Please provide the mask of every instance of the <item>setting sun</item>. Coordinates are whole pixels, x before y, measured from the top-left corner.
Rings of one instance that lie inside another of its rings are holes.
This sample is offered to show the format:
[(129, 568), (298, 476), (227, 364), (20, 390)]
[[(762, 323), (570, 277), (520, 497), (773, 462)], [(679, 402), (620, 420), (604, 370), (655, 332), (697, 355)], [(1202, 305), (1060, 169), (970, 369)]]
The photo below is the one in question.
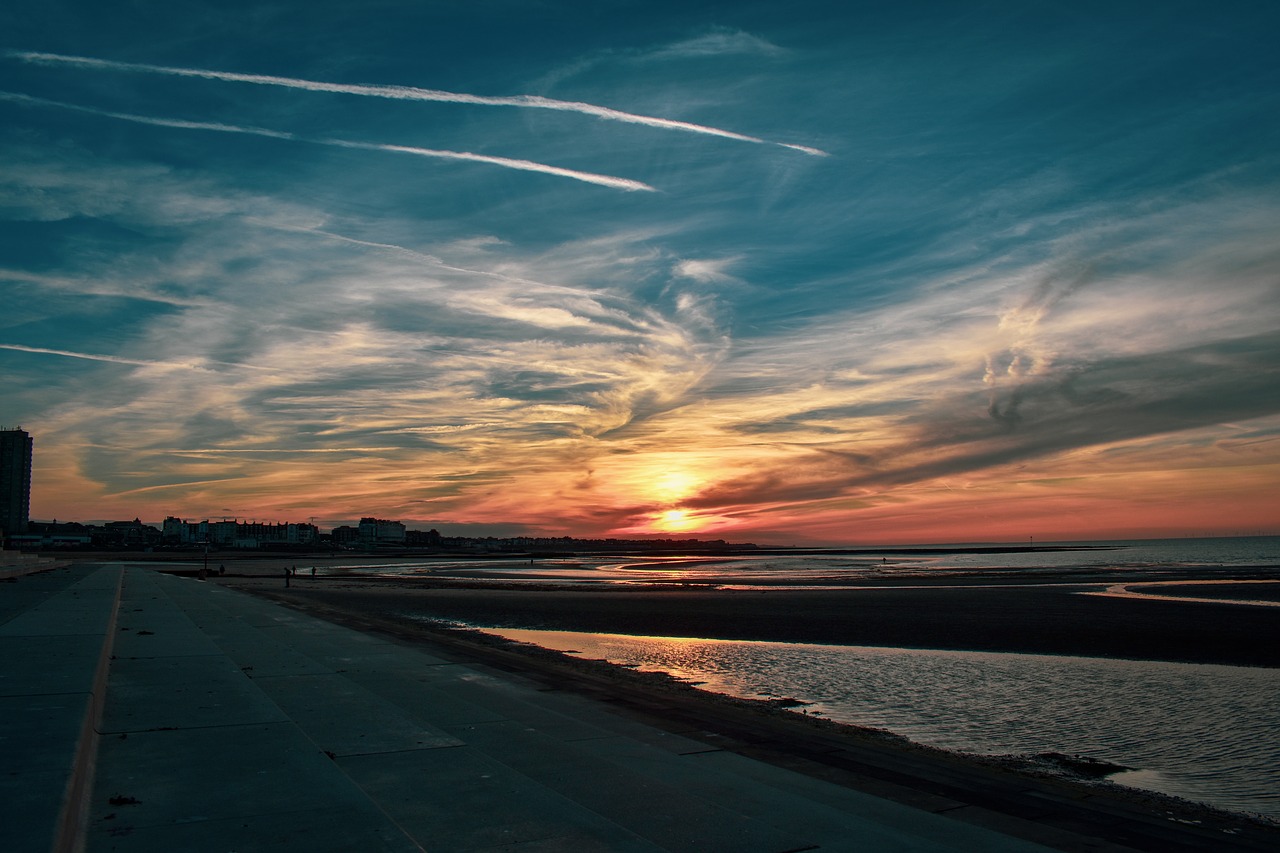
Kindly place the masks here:
[(662, 512), (654, 526), (659, 529), (667, 531), (677, 532), (695, 529), (699, 526), (699, 521), (684, 510), (673, 509)]

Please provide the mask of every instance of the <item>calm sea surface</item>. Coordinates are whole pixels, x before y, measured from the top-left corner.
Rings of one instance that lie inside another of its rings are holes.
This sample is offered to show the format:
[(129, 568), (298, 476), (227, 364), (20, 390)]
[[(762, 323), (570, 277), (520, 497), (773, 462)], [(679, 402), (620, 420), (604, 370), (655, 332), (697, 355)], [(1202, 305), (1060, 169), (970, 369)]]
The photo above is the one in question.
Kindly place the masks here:
[[(954, 750), (993, 755), (1056, 752), (1086, 756), (1133, 768), (1110, 778), (1117, 783), (1280, 819), (1280, 669), (1015, 654), (939, 651), (489, 629), (510, 638), (701, 682), (704, 689), (747, 698), (790, 697), (812, 703), (804, 709), (839, 721), (889, 730), (918, 742)], [(1280, 537), (1251, 538), (1092, 543), (1097, 550), (995, 554), (830, 554), (763, 555), (725, 560), (609, 559), (510, 561), (483, 564), (429, 564), (368, 568), (378, 574), (463, 576), (498, 580), (585, 583), (711, 583), (736, 586), (853, 586), (870, 581), (912, 581), (1005, 569), (1020, 582), (1035, 583), (1039, 572), (1115, 570), (1129, 583), (1140, 582), (1145, 574), (1213, 576), (1219, 568), (1280, 566)]]
[[(1236, 538), (1150, 540), (1079, 543), (1035, 543), (1037, 547), (1066, 546), (1072, 550), (999, 553), (964, 553), (943, 545), (877, 549), (873, 552), (835, 551), (757, 554), (734, 556), (641, 557), (585, 556), (570, 558), (407, 559), (362, 563), (358, 560), (342, 560), (347, 565), (331, 565), (323, 570), (326, 575), (462, 578), (516, 583), (631, 584), (680, 583), (725, 586), (848, 586), (866, 582), (934, 580), (940, 577), (964, 578), (967, 574), (997, 572), (1031, 583), (1039, 573), (1070, 571), (1118, 571), (1130, 576), (1184, 569), (1210, 574), (1216, 569), (1280, 565), (1280, 537), (1240, 537)], [(951, 547), (973, 549), (975, 544)]]

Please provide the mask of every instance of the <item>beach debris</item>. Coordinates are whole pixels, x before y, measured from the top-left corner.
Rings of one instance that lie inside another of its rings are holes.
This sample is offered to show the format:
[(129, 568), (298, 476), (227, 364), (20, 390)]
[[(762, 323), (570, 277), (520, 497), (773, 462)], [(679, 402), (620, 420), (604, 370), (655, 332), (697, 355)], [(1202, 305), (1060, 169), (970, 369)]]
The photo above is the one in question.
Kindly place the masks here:
[(792, 697), (780, 697), (767, 700), (769, 704), (772, 704), (779, 707), (787, 708), (802, 707), (811, 705), (815, 703), (800, 700)]
[(109, 803), (114, 806), (136, 805), (141, 804), (141, 801), (134, 797), (117, 794), (109, 798)]
[(1057, 752), (1037, 753), (1034, 758), (1074, 774), (1088, 778), (1101, 779), (1116, 773), (1132, 770), (1133, 768), (1086, 756), (1078, 755), (1069, 755)]

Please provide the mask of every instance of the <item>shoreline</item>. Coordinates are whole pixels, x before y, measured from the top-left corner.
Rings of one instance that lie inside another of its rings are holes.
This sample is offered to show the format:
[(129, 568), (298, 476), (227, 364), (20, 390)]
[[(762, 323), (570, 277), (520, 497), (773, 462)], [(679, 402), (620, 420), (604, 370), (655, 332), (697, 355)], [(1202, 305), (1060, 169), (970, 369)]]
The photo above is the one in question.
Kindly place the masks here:
[[(497, 627), (634, 635), (1073, 656), (1280, 668), (1280, 647), (1267, 639), (1280, 635), (1280, 607), (1246, 606), (1167, 595), (1133, 598), (1083, 594), (1099, 586), (1070, 577), (1059, 583), (989, 585), (944, 583), (835, 589), (727, 589), (704, 586), (589, 586), (425, 578), (421, 579), (321, 575), (312, 579), (304, 570), (291, 580), (290, 596), (340, 608)], [(236, 575), (213, 579), (242, 588), (285, 591), (280, 574)]]
[[(918, 806), (940, 797), (997, 814), (1000, 820), (1067, 827), (1078, 833), (1082, 821), (1089, 833), (1135, 849), (1273, 849), (1280, 840), (1280, 824), (1261, 816), (1233, 812), (1097, 780), (1107, 768), (1091, 767), (1088, 760), (1070, 756), (977, 756), (924, 746), (888, 732), (851, 726), (787, 711), (785, 701), (740, 699), (704, 691), (662, 673), (648, 673), (506, 640), (477, 631), (423, 624), (383, 599), (350, 594), (351, 589), (308, 590), (311, 579), (299, 576), (288, 589), (264, 578), (223, 578), (222, 583), (350, 627), (386, 635), (405, 643), (423, 643), (548, 685), (548, 689), (568, 689), (593, 695), (620, 710), (724, 748), (824, 778), (880, 796)], [(1022, 826), (1022, 837), (1035, 837), (1035, 827)]]

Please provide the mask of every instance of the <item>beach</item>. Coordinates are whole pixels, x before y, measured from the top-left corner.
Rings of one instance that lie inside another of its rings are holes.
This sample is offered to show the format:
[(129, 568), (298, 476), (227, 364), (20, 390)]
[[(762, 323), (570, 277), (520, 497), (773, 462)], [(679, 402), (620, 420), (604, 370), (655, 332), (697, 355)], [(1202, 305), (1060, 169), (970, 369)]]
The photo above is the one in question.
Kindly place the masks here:
[[(733, 742), (734, 749), (909, 803), (913, 797), (947, 796), (1026, 819), (1035, 811), (1023, 798), (1026, 786), (1087, 806), (1071, 820), (1108, 822), (1118, 810), (1139, 827), (1191, 820), (1214, 831), (1264, 839), (1258, 850), (1276, 842), (1274, 823), (1096, 780), (1107, 770), (1069, 756), (976, 756), (923, 747), (887, 733), (831, 723), (784, 710), (786, 697), (746, 702), (700, 691), (673, 679), (450, 628), (451, 624), (658, 636), (1058, 655), (1255, 667), (1280, 667), (1280, 658), (1268, 640), (1280, 630), (1280, 608), (1177, 600), (1173, 595), (1200, 596), (1198, 584), (1156, 600), (1081, 594), (1105, 590), (1105, 585), (1080, 583), (1079, 573), (1041, 574), (1034, 584), (951, 579), (842, 589), (728, 589), (697, 585), (608, 586), (372, 576), (323, 569), (316, 578), (303, 566), (287, 586), (274, 567), (244, 565), (218, 581), (344, 624), (454, 651), (547, 683), (550, 689), (577, 689), (681, 731), (696, 729)], [(1266, 599), (1274, 585), (1250, 583), (1237, 588)], [(1179, 849), (1166, 838), (1160, 845), (1123, 841), (1139, 849)]]
[[(1280, 634), (1280, 607), (1248, 607), (1177, 599), (1177, 595), (1200, 595), (1206, 586), (1165, 587), (1162, 601), (1079, 594), (1089, 588), (1076, 575), (1038, 576), (1034, 585), (1010, 583), (979, 585), (946, 579), (901, 586), (837, 589), (722, 589), (673, 585), (602, 587), (470, 583), (437, 579), (311, 576), (303, 569), (288, 589), (292, 598), (389, 618), (428, 618), (486, 626), (641, 635), (1044, 654), (1252, 666), (1280, 667), (1280, 648), (1271, 640)], [(227, 583), (251, 589), (284, 589), (283, 577), (273, 573), (225, 579)], [(1249, 587), (1251, 597), (1266, 595), (1261, 584)]]

